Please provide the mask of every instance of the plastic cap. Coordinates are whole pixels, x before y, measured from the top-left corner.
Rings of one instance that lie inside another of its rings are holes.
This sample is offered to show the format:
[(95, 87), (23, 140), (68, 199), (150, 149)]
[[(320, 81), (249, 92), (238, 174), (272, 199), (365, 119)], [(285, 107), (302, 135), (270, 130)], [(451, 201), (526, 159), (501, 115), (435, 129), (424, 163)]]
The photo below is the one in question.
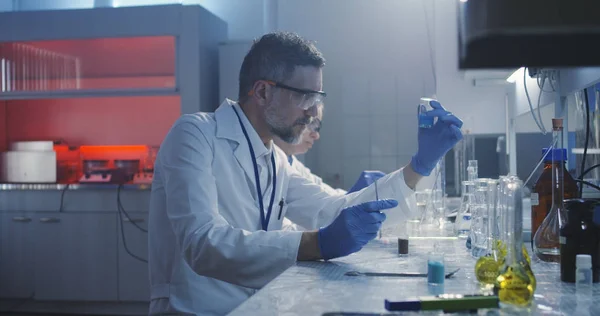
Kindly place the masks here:
[(543, 158), (544, 156), (544, 162), (561, 161), (566, 161), (567, 159), (567, 150), (564, 148), (553, 148), (551, 152), (546, 155), (548, 148), (543, 148), (542, 153)]
[(592, 258), (590, 255), (582, 254), (578, 254), (576, 257), (576, 267), (581, 268), (592, 268)]

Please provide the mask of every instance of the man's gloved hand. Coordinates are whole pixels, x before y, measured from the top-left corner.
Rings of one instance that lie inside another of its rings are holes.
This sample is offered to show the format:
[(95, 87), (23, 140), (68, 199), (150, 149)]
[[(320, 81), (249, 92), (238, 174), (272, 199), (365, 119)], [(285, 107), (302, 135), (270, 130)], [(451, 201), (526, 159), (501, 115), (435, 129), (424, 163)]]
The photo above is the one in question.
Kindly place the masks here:
[(369, 186), (370, 185), (378, 179), (386, 175), (384, 173), (380, 171), (363, 171), (357, 181), (347, 193), (351, 193), (362, 189)]
[(398, 204), (397, 200), (387, 199), (385, 200), (372, 201), (343, 209), (338, 217), (328, 226), (320, 229), (318, 233), (318, 241), (322, 257), (326, 260), (339, 257), (345, 256), (358, 251), (371, 240), (376, 237), (382, 223), (386, 218), (385, 214), (380, 212), (380, 210), (396, 207)]
[(461, 120), (447, 111), (439, 102), (433, 101), (430, 104), (434, 109), (425, 113), (427, 116), (436, 117), (438, 118), (437, 122), (430, 128), (419, 128), (418, 133), (418, 149), (416, 155), (412, 157), (411, 165), (416, 173), (425, 176), (429, 176), (439, 160), (463, 138), (462, 133), (460, 130), (463, 124)]

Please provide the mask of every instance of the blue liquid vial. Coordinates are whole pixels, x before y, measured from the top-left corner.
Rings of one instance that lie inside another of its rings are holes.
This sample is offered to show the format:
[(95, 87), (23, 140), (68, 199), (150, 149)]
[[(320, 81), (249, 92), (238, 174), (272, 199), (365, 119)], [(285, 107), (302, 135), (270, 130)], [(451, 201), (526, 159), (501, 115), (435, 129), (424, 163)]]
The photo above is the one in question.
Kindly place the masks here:
[(427, 270), (427, 277), (429, 285), (439, 285), (444, 284), (445, 276), (445, 270), (444, 257), (443, 253), (434, 252), (429, 254), (427, 264), (428, 265)]
[(426, 113), (427, 111), (432, 109), (430, 102), (436, 100), (429, 98), (421, 98), (420, 103), (418, 107), (418, 122), (419, 128), (429, 128), (433, 127), (434, 123), (434, 117), (427, 116)]

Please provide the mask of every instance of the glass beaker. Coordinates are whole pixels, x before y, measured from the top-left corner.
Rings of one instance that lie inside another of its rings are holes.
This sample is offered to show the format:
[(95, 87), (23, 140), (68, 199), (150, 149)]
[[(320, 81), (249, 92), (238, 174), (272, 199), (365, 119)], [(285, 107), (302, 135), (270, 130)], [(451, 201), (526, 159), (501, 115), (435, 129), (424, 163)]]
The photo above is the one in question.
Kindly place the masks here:
[(457, 212), (454, 228), (455, 234), (457, 237), (466, 239), (469, 235), (470, 230), (471, 226), (471, 202), (475, 186), (475, 182), (471, 181), (463, 181), (461, 188), (461, 204), (459, 209)]
[(442, 226), (445, 220), (446, 215), (445, 212), (445, 198), (443, 190), (439, 189), (435, 189), (431, 191), (431, 200), (433, 223), (435, 225)]
[(436, 208), (436, 204), (440, 204), (436, 200), (435, 194), (439, 196), (439, 190), (428, 190), (424, 190), (424, 191), (427, 198), (421, 218), (419, 227), (421, 236), (426, 236), (430, 237), (435, 236), (440, 236), (440, 216), (438, 211)]
[(413, 216), (406, 221), (406, 229), (409, 236), (419, 236), (421, 233), (421, 223), (424, 216), (426, 216), (428, 202), (430, 198), (431, 191), (427, 190), (415, 192), (415, 197), (417, 209), (412, 215)]

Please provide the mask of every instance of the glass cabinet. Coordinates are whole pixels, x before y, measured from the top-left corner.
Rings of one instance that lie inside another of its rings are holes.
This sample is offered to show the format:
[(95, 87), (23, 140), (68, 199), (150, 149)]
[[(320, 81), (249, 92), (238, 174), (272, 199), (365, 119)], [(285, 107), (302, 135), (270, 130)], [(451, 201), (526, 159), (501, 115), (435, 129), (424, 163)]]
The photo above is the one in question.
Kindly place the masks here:
[(175, 120), (182, 114), (213, 110), (220, 104), (218, 86), (218, 43), (226, 40), (227, 28), (226, 23), (199, 5), (171, 5), (43, 11), (9, 12), (0, 13), (0, 53), (0, 151), (8, 150), (10, 142), (36, 140), (62, 140), (71, 145), (142, 145), (158, 146)]
[(53, 40), (0, 43), (0, 91), (5, 95), (25, 95), (36, 92), (50, 93), (55, 92), (71, 93), (75, 94), (87, 91), (103, 91), (108, 93), (116, 91), (135, 90), (142, 93), (154, 90), (159, 90), (172, 93), (176, 92), (175, 73), (175, 36), (149, 36), (146, 37), (77, 39), (71, 40)]

